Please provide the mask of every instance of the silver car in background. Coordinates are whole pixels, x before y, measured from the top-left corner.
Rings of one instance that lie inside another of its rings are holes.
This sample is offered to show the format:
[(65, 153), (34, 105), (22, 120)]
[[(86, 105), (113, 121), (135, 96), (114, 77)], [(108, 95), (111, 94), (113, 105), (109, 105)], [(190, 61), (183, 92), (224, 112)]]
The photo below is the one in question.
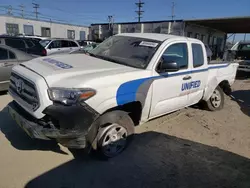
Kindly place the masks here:
[(12, 67), (23, 62), (28, 61), (36, 57), (16, 49), (10, 47), (5, 45), (0, 45), (0, 91), (3, 91), (8, 90), (9, 85), (10, 81), (10, 78)]
[(45, 40), (41, 40), (40, 43), (45, 49), (47, 51), (47, 55), (66, 53), (69, 53), (76, 50), (80, 49), (80, 46), (76, 41), (68, 39), (47, 39)]

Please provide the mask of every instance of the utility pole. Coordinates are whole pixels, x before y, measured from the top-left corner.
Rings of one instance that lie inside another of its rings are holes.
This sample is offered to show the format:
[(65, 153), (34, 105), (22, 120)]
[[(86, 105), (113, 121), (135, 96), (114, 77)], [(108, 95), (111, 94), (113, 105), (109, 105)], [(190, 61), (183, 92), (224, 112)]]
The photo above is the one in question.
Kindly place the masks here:
[(10, 4), (8, 7), (8, 14), (7, 12), (8, 15), (12, 15), (12, 6)]
[(137, 13), (138, 17), (138, 22), (140, 23), (141, 22), (142, 14), (145, 12), (141, 10), (143, 6), (145, 3), (140, 0), (137, 2), (139, 3), (135, 3), (138, 8), (138, 11), (134, 11)]
[(113, 29), (114, 19), (112, 15), (110, 15), (108, 16), (109, 30), (109, 35), (112, 36), (113, 34)]
[(110, 31), (112, 27), (113, 28), (114, 19), (112, 15), (109, 15), (108, 17), (109, 29)]
[(33, 7), (35, 10), (36, 19), (38, 19), (38, 13), (39, 15), (38, 11), (38, 8), (40, 8), (39, 4), (35, 3), (31, 3), (34, 5)]
[(237, 34), (234, 34), (233, 37), (232, 44), (234, 44), (235, 40), (235, 35)]
[(21, 9), (21, 15), (23, 19), (24, 17), (24, 8), (25, 8), (23, 4), (19, 5), (19, 6)]
[(176, 6), (175, 2), (172, 2), (171, 15), (172, 22), (176, 16), (175, 15), (175, 6)]

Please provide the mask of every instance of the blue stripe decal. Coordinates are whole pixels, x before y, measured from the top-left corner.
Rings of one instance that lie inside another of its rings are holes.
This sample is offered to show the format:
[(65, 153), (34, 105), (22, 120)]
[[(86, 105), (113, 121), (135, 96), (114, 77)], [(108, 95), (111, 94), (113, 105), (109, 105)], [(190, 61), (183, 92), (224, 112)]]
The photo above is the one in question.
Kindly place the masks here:
[(118, 105), (122, 105), (131, 102), (136, 101), (136, 94), (138, 89), (145, 81), (153, 79), (157, 79), (162, 78), (171, 77), (189, 74), (203, 72), (209, 71), (207, 70), (212, 69), (225, 68), (229, 66), (229, 64), (224, 64), (226, 65), (214, 66), (209, 66), (208, 68), (195, 70), (182, 72), (175, 73), (169, 74), (168, 73), (157, 76), (150, 77), (134, 80), (126, 82), (120, 85), (120, 86), (117, 91), (116, 97), (117, 103)]

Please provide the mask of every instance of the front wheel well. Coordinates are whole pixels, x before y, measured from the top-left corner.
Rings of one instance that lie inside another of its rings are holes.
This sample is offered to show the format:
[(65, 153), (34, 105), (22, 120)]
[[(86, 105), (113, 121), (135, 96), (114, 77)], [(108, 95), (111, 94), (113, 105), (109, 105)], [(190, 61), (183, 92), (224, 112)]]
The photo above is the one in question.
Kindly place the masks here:
[(141, 117), (142, 111), (142, 106), (140, 102), (138, 101), (134, 102), (131, 102), (123, 105), (117, 106), (106, 111), (105, 113), (112, 111), (119, 110), (127, 112), (130, 117), (132, 120), (134, 124), (135, 125), (139, 125)]
[(223, 80), (223, 81), (219, 83), (219, 85), (223, 91), (226, 95), (230, 95), (232, 91), (231, 87), (228, 81), (229, 80)]

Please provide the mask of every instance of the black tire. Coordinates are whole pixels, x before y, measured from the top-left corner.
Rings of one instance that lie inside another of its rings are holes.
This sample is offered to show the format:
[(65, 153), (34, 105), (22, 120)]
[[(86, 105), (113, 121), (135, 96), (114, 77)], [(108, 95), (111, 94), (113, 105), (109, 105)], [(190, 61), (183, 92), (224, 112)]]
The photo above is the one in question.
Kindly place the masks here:
[[(100, 118), (100, 126), (97, 136), (97, 147), (96, 154), (97, 152), (99, 158), (103, 159), (107, 159), (112, 158), (118, 155), (123, 152), (131, 141), (132, 137), (134, 133), (134, 124), (127, 112), (116, 110), (118, 111), (112, 111), (105, 114), (101, 117)], [(121, 132), (126, 131), (126, 135), (125, 137), (125, 132), (124, 134), (120, 140), (107, 145), (108, 146), (103, 146), (104, 140), (111, 136), (109, 136), (109, 134), (112, 130), (116, 130), (117, 132), (116, 138), (118, 138), (118, 132), (121, 131)], [(118, 142), (123, 142), (125, 141), (124, 147), (120, 148), (119, 152), (112, 154), (107, 154), (107, 147), (111, 147), (111, 146), (116, 144), (119, 145)]]
[[(208, 101), (205, 101), (205, 105), (208, 110), (213, 111), (217, 111), (223, 109), (224, 105), (224, 93), (222, 89), (220, 88), (222, 87), (217, 86), (215, 89), (212, 95), (209, 99)], [(214, 98), (213, 94), (214, 94), (214, 92), (215, 92), (220, 95), (220, 101), (219, 105), (215, 105), (213, 102)]]

